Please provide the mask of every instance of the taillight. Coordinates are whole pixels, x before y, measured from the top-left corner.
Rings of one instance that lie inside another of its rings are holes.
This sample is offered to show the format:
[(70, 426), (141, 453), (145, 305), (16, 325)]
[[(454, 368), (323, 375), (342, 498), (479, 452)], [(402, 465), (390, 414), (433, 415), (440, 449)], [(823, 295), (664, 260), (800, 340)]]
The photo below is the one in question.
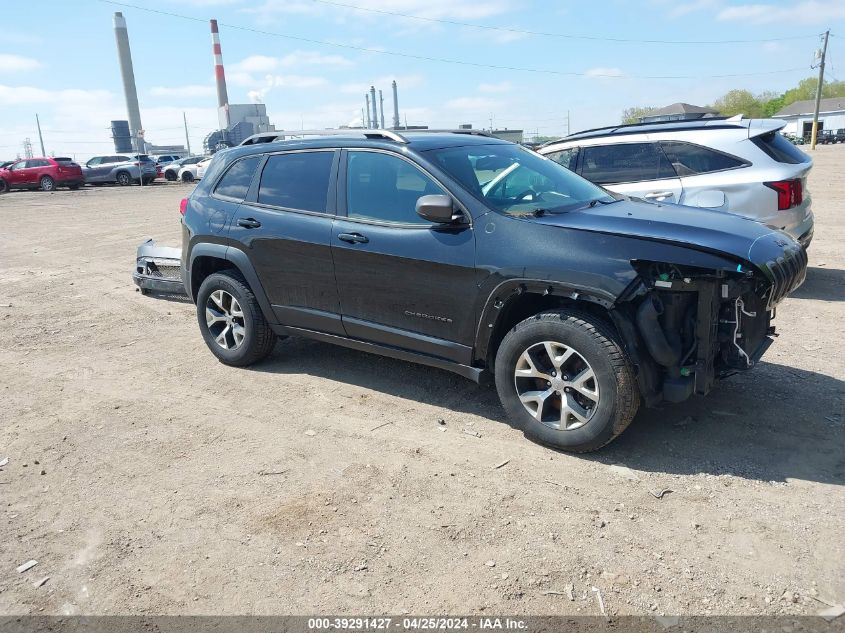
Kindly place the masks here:
[(803, 188), (801, 178), (781, 181), (762, 183), (777, 192), (778, 206), (778, 210), (786, 210), (792, 208), (801, 204), (803, 200)]
[(183, 198), (180, 202), (180, 208), (179, 210), (181, 215), (184, 216), (187, 210), (188, 200), (187, 198)]

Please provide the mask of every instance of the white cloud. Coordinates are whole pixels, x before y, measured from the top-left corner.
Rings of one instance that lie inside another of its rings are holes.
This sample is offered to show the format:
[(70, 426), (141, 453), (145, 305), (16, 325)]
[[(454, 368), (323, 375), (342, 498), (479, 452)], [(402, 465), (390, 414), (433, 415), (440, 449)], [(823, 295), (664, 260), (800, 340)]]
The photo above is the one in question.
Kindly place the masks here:
[(749, 4), (733, 6), (722, 9), (717, 16), (719, 20), (729, 21), (734, 20), (760, 24), (773, 23), (810, 25), (815, 24), (828, 24), (837, 20), (845, 19), (845, 4), (840, 0), (808, 0), (785, 6), (769, 4)]
[(215, 87), (211, 85), (186, 85), (177, 87), (154, 87), (150, 89), (150, 95), (160, 97), (175, 97), (182, 98), (205, 97), (215, 95)]
[(483, 83), (479, 85), (478, 90), (483, 93), (502, 93), (511, 91), (513, 87), (511, 83), (507, 81), (503, 81), (498, 83)]
[(595, 78), (612, 78), (625, 76), (621, 69), (613, 67), (597, 67), (586, 70), (584, 73), (586, 77)]
[(263, 73), (272, 72), (281, 68), (292, 68), (302, 66), (314, 66), (347, 67), (353, 65), (352, 61), (340, 55), (328, 55), (313, 51), (296, 50), (282, 57), (276, 57), (261, 55), (252, 55), (229, 66), (237, 73)]
[(24, 105), (46, 103), (61, 103), (69, 105), (94, 104), (111, 99), (112, 93), (105, 90), (93, 90), (67, 89), (54, 91), (28, 86), (10, 86), (0, 85), (0, 105)]
[(21, 72), (35, 70), (43, 66), (38, 60), (13, 54), (0, 54), (0, 73), (6, 73)]

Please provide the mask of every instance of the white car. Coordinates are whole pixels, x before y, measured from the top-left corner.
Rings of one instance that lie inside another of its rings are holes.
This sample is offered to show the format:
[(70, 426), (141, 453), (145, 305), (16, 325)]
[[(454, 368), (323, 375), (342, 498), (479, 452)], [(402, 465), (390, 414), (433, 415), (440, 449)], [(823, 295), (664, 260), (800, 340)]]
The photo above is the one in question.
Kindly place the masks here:
[(205, 169), (212, 159), (209, 157), (197, 163), (184, 165), (179, 169), (177, 179), (183, 182), (192, 182), (196, 180), (200, 180), (203, 177)]
[(786, 122), (769, 119), (745, 119), (738, 116), (728, 119), (717, 118), (617, 126), (581, 132), (541, 146), (537, 151), (591, 181), (613, 192), (661, 203), (673, 203), (722, 211), (747, 217), (789, 233), (806, 248), (812, 239), (814, 220), (806, 185), (807, 177), (812, 167), (812, 159), (786, 139), (780, 132)]

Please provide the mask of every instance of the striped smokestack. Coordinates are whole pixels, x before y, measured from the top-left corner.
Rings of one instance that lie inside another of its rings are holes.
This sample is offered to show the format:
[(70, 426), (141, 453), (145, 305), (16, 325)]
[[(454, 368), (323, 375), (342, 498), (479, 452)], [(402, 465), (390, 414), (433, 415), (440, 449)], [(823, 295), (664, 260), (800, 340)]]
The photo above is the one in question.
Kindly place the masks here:
[(222, 56), (217, 20), (213, 19), (210, 21), (215, 69), (215, 73), (218, 101), (218, 117), (220, 129), (228, 129), (229, 125), (229, 105)]

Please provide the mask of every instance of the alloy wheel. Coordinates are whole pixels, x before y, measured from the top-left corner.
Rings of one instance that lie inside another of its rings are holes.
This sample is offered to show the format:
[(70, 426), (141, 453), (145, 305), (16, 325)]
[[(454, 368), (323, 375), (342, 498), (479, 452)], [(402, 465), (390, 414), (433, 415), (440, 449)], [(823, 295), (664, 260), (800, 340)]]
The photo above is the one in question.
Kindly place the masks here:
[(237, 299), (231, 294), (223, 290), (216, 290), (210, 294), (206, 302), (205, 311), (206, 321), (209, 331), (217, 344), (224, 349), (231, 350), (237, 349), (243, 342), (246, 332), (243, 310)]
[(574, 430), (587, 424), (596, 412), (599, 402), (599, 388), (594, 370), (582, 355), (572, 347), (553, 341), (545, 341), (529, 346), (518, 358), (514, 372), (514, 379), (517, 395), (528, 413), (536, 420), (547, 426), (559, 430)]

